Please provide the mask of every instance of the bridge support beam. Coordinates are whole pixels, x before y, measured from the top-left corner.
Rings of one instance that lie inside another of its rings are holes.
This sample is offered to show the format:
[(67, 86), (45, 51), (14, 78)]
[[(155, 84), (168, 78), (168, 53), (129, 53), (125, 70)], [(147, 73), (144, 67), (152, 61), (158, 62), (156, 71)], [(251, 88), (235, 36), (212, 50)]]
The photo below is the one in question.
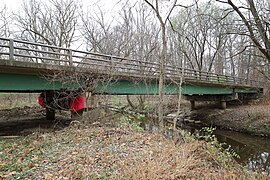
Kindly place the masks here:
[(51, 108), (47, 107), (46, 108), (46, 120), (55, 120), (55, 110)]
[(91, 93), (90, 98), (90, 107), (95, 108), (97, 105), (96, 99), (97, 101), (97, 99), (94, 94)]
[(191, 110), (195, 110), (195, 100), (190, 100), (190, 104), (191, 106), (190, 105)]
[(55, 109), (51, 106), (53, 106), (53, 100), (54, 92), (52, 91), (46, 91), (45, 94), (46, 110), (46, 120), (55, 120)]
[(225, 100), (221, 100), (220, 103), (222, 109), (226, 109), (226, 101)]

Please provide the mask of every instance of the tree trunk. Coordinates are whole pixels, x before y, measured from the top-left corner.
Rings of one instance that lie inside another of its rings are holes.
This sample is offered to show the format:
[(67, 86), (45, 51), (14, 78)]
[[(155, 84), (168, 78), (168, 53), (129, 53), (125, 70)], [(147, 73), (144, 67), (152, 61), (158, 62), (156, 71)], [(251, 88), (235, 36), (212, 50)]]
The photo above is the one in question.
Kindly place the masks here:
[(165, 66), (166, 68), (167, 56), (167, 46), (166, 33), (166, 29), (165, 24), (161, 23), (162, 33), (162, 52), (160, 62), (160, 67), (159, 84), (159, 99), (158, 116), (158, 121), (160, 128), (164, 127), (164, 91), (165, 75), (166, 71)]

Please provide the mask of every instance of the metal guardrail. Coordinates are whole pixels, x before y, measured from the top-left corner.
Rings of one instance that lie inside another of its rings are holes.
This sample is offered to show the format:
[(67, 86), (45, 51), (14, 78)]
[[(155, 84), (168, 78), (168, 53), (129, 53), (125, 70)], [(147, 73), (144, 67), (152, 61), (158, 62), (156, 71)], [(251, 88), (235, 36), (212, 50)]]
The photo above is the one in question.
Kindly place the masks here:
[[(153, 77), (158, 77), (160, 71), (159, 68), (159, 63), (155, 62), (149, 62), (120, 57), (97, 53), (70, 49), (54, 46), (31, 42), (5, 38), (0, 38), (0, 59), (7, 59), (13, 61), (21, 61), (55, 65), (80, 67), (87, 68), (114, 73), (132, 76)], [(181, 76), (184, 81), (191, 81), (207, 83), (217, 83), (227, 85), (249, 86), (254, 87), (260, 87), (262, 86), (261, 82), (253, 80), (249, 80), (242, 78), (217, 74), (208, 72), (198, 71), (192, 69), (188, 69), (170, 65), (166, 65), (166, 78), (177, 79)]]

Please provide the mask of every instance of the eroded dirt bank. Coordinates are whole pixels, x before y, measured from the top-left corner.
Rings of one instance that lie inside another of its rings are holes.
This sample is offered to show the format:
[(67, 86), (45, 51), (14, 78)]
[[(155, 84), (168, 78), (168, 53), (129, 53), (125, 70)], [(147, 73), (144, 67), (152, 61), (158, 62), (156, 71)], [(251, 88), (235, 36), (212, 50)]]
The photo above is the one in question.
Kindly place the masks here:
[[(270, 105), (259, 103), (261, 104), (243, 105), (228, 105), (228, 108), (226, 110), (218, 109), (216, 105), (210, 104), (200, 104), (195, 110), (190, 112), (188, 105), (183, 106), (183, 114), (184, 118), (188, 118), (196, 121), (200, 121), (202, 126), (215, 126), (222, 129), (227, 129), (250, 134), (255, 135), (270, 137)], [(51, 121), (50, 123), (46, 122), (45, 117), (45, 110), (41, 108), (37, 107), (30, 107), (26, 106), (22, 108), (16, 108), (10, 109), (0, 110), (0, 128), (1, 132), (5, 134), (9, 131), (13, 131), (15, 126), (14, 125), (22, 131), (18, 134), (28, 134), (25, 127), (31, 124), (35, 127), (39, 126), (39, 127), (43, 126), (52, 125)], [(57, 112), (58, 125), (64, 124), (66, 120), (69, 119), (69, 113), (64, 111), (62, 112)], [(53, 127), (44, 127), (50, 129)], [(29, 131), (31, 133), (31, 126)]]
[(22, 107), (17, 107), (10, 109), (1, 109), (0, 112), (0, 136), (19, 135), (26, 135), (31, 134), (31, 133), (36, 131), (41, 132), (50, 132), (56, 130), (61, 129), (69, 125), (65, 122), (69, 120), (69, 117), (67, 113), (63, 111), (62, 112), (58, 111), (57, 110), (56, 116), (56, 120), (52, 121), (48, 120), (46, 120), (45, 115), (45, 109), (41, 108), (37, 106), (26, 106)]
[(254, 135), (265, 136), (270, 137), (270, 108), (269, 110), (270, 105), (266, 103), (258, 103), (260, 104), (240, 105), (229, 105), (226, 110), (222, 110), (215, 107), (205, 107), (201, 106), (198, 109), (191, 112), (191, 118), (195, 120), (199, 120), (205, 125), (211, 126), (216, 126), (222, 129), (228, 129), (236, 131), (243, 132)]

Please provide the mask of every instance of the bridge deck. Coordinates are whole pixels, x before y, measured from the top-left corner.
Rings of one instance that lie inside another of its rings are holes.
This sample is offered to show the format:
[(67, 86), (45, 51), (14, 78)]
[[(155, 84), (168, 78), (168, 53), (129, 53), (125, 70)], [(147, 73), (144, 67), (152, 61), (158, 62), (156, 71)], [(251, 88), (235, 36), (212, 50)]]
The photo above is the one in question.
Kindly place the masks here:
[[(36, 91), (57, 89), (70, 87), (70, 84), (64, 84), (57, 81), (51, 81), (48, 77), (53, 78), (53, 75), (62, 72), (74, 72), (88, 73), (89, 75), (97, 78), (102, 76), (113, 77), (113, 82), (104, 89), (102, 86), (97, 88), (100, 91), (112, 94), (157, 94), (158, 90), (159, 63), (153, 62), (142, 61), (114, 56), (102, 54), (69, 49), (30, 42), (3, 38), (0, 38), (0, 91)], [(175, 94), (179, 93), (179, 89), (177, 85), (181, 77), (183, 81), (183, 85), (182, 94), (230, 94), (234, 92), (252, 93), (256, 93), (258, 89), (262, 87), (261, 83), (257, 81), (212, 73), (186, 69), (170, 64), (166, 65), (166, 93), (171, 94)]]

